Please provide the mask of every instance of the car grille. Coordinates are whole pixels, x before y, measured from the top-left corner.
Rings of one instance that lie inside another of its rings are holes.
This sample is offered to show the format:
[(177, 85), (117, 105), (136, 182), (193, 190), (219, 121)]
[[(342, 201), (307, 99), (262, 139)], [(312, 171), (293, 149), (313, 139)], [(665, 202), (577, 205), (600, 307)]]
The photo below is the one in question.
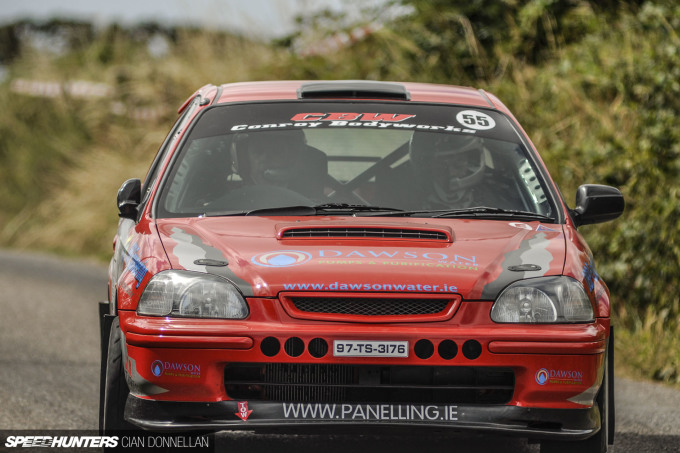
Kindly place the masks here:
[(372, 402), (451, 404), (505, 404), (511, 400), (514, 390), (514, 373), (511, 369), (484, 367), (429, 366), (404, 366), (270, 363), (266, 364), (228, 364), (225, 369), (225, 388), (229, 397), (237, 400), (287, 402), (361, 403)]
[(351, 228), (338, 227), (334, 228), (298, 228), (286, 230), (281, 234), (282, 238), (372, 238), (399, 239), (428, 240), (443, 241), (449, 241), (449, 236), (445, 233), (440, 231), (413, 229), (387, 228), (372, 228), (358, 227)]
[(443, 312), (451, 301), (447, 299), (389, 298), (348, 298), (308, 297), (291, 297), (291, 301), (296, 309), (303, 312), (316, 313), (326, 313), (365, 316), (403, 316), (437, 314)]

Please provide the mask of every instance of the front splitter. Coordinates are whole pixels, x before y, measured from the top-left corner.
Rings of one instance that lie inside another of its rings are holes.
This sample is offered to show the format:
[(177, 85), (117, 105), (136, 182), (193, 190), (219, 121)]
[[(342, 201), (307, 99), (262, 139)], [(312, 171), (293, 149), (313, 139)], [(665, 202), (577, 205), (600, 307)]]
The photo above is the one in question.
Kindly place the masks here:
[(534, 408), (500, 405), (474, 405), (383, 403), (293, 403), (258, 401), (226, 401), (210, 403), (154, 401), (142, 399), (129, 395), (124, 418), (143, 429), (155, 431), (219, 430), (252, 430), (261, 432), (278, 431), (282, 428), (299, 429), (312, 433), (316, 429), (350, 430), (373, 429), (379, 427), (394, 427), (418, 429), (430, 428), (487, 432), (541, 439), (565, 439), (578, 440), (588, 438), (600, 430), (600, 415), (597, 406), (584, 409), (556, 409)]

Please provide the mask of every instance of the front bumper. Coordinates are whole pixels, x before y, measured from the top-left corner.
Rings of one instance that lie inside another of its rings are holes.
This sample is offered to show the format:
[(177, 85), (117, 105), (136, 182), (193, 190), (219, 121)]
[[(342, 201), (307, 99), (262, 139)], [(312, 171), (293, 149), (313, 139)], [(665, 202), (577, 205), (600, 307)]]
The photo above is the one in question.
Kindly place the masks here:
[[(121, 327), (126, 338), (124, 354), (130, 395), (125, 413), (128, 421), (150, 430), (222, 429), (271, 430), (295, 428), (330, 429), (372, 427), (446, 428), (456, 430), (492, 431), (535, 438), (587, 438), (599, 430), (599, 412), (593, 401), (601, 383), (609, 320), (602, 318), (591, 324), (537, 326), (499, 325), (489, 321), (490, 302), (463, 303), (453, 319), (434, 322), (368, 324), (296, 319), (287, 315), (278, 304), (268, 300), (249, 300), (252, 315), (248, 320), (230, 321), (139, 317), (133, 312), (120, 311)], [(335, 357), (329, 347), (335, 340), (408, 341), (409, 357)], [(345, 376), (327, 386), (328, 376)], [(273, 339), (277, 346), (271, 349), (268, 341)]]
[(483, 431), (540, 439), (561, 439), (578, 440), (593, 436), (600, 428), (600, 418), (597, 406), (585, 409), (541, 409), (500, 405), (486, 406), (464, 405), (386, 404), (248, 402), (226, 401), (211, 403), (172, 402), (147, 400), (129, 396), (125, 415), (127, 420), (145, 429), (156, 431), (209, 430), (252, 430), (260, 432), (274, 431), (284, 428), (296, 431), (312, 432), (326, 428), (332, 428), (334, 432), (346, 430), (385, 427), (416, 429), (441, 429)]

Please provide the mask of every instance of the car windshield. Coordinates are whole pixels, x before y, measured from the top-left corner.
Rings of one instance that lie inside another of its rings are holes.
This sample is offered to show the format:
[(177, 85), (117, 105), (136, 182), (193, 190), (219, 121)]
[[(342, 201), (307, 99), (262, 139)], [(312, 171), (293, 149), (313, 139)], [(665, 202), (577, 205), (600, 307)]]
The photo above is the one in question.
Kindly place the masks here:
[(159, 217), (180, 217), (222, 215), (253, 215), (259, 211), (264, 215), (317, 215), (326, 213), (360, 215), (408, 215), (418, 217), (444, 216), (463, 212), (491, 214), (510, 211), (556, 219), (555, 205), (533, 158), (508, 118), (496, 111), (465, 107), (401, 103), (341, 102), (312, 102), (306, 101), (223, 105), (207, 109), (194, 122), (163, 184), (156, 212)]

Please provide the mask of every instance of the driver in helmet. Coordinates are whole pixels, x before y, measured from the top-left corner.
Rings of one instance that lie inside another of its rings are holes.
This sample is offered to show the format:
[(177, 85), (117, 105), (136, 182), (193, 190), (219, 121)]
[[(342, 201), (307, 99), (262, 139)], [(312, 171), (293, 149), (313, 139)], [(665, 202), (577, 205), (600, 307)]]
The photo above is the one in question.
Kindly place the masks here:
[(233, 172), (239, 175), (247, 187), (258, 187), (261, 193), (271, 193), (274, 187), (282, 196), (289, 193), (288, 202), (292, 203), (292, 191), (306, 198), (297, 198), (296, 203), (308, 204), (315, 200), (321, 200), (324, 195), (324, 187), (328, 170), (327, 158), (325, 153), (307, 144), (304, 132), (300, 129), (276, 129), (271, 130), (243, 133), (238, 134), (233, 140), (232, 149)]
[(423, 192), (425, 208), (432, 209), (465, 208), (484, 204), (482, 197), (485, 192), (481, 186), (491, 156), (485, 147), (482, 139), (474, 136), (437, 133), (423, 133), (415, 132), (412, 137), (410, 143), (410, 159), (416, 181)]
[(302, 148), (306, 146), (303, 132), (299, 130), (279, 130), (240, 134), (234, 141), (234, 154), (233, 158), (235, 170), (245, 182), (257, 185), (271, 185), (281, 187), (288, 187), (294, 182)]

